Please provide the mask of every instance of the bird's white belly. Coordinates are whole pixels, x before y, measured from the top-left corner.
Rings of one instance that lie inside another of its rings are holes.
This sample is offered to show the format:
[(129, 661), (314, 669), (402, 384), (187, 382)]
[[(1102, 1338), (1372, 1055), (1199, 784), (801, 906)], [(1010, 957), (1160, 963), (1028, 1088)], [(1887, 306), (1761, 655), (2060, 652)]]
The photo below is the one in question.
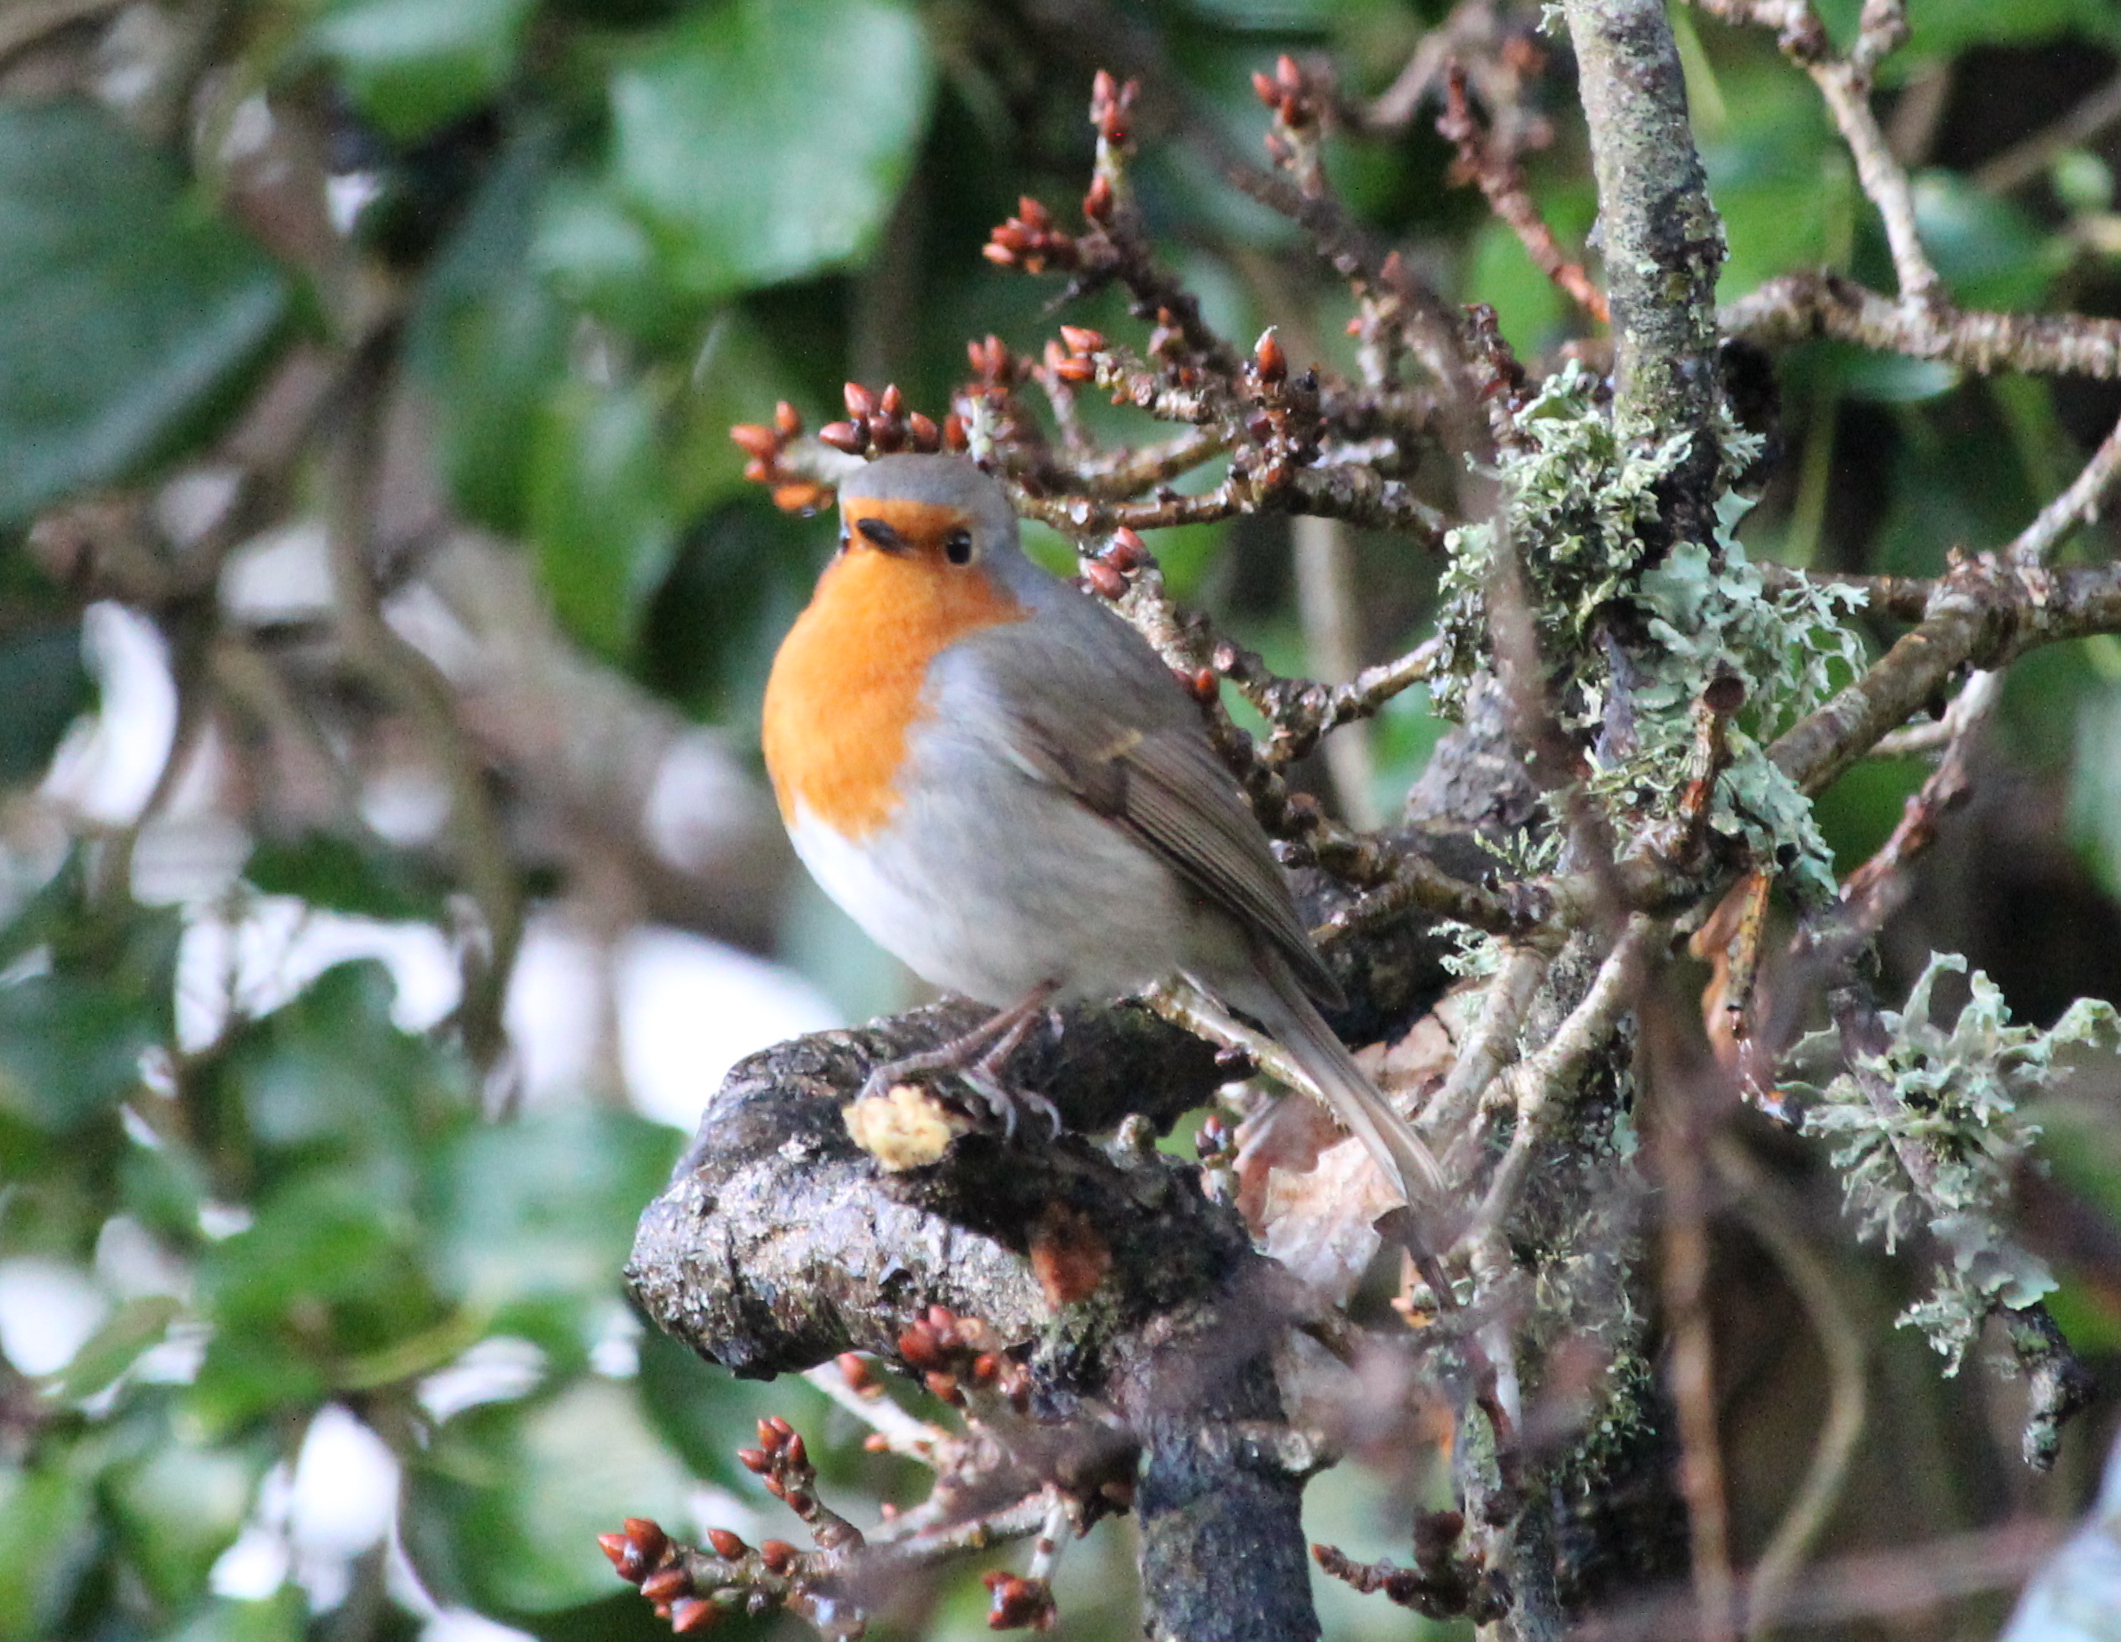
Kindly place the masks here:
[(1015, 1002), (1040, 985), (1053, 983), (1060, 999), (1118, 996), (1180, 969), (1197, 913), (1168, 868), (1120, 831), (1061, 793), (987, 794), (1000, 802), (905, 806), (884, 826), (854, 842), (799, 808), (788, 829), (796, 851), (820, 886), (877, 942), (934, 985), (999, 1007)]

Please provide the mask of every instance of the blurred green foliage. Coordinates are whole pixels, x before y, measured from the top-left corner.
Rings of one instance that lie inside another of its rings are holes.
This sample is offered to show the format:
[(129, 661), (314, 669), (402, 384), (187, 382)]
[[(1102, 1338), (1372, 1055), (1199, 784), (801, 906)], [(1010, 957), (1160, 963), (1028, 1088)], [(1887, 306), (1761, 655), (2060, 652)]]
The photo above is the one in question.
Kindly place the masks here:
[[(1444, 8), (1432, 0), (1153, 0), (1045, 31), (1033, 10), (975, 0), (248, 0), (177, 66), (205, 122), (18, 88), (0, 108), (0, 781), (33, 784), (88, 695), (77, 600), (26, 551), (27, 523), (44, 508), (152, 479), (229, 431), (255, 385), (294, 348), (349, 346), (359, 302), (249, 216), (213, 139), (253, 92), (364, 180), (360, 258), (402, 308), (392, 359), (425, 391), (434, 461), (461, 516), (522, 543), (559, 618), (582, 645), (682, 709), (746, 735), (775, 636), (802, 598), (826, 532), (781, 517), (745, 487), (724, 430), (788, 397), (816, 424), (855, 372), (939, 413), (968, 339), (990, 329), (1035, 349), (1055, 287), (988, 267), (978, 245), (1023, 191), (1065, 207), (1088, 177), (1087, 81), (1097, 65), (1150, 75), (1175, 116), (1254, 150), (1262, 121), (1245, 78), (1283, 48), (1331, 52), (1351, 93), (1381, 90)], [(177, 913), (129, 902), (122, 837), (87, 829), (33, 872), (11, 867), (0, 949), (0, 1265), (65, 1272), (98, 1318), (69, 1359), (33, 1377), (0, 1356), (0, 1638), (409, 1636), (419, 1622), (377, 1553), (354, 1559), (358, 1597), (321, 1614), (291, 1573), (271, 1596), (217, 1594), (214, 1571), (286, 1477), (320, 1408), (348, 1409), (401, 1465), (401, 1542), (432, 1594), (548, 1637), (653, 1635), (644, 1605), (617, 1589), (591, 1538), (629, 1513), (683, 1519), (698, 1482), (742, 1483), (727, 1453), (763, 1408), (824, 1418), (807, 1393), (736, 1388), (661, 1341), (636, 1342), (617, 1281), (636, 1213), (661, 1185), (680, 1137), (594, 1102), (488, 1118), (480, 1073), (449, 1034), (404, 1031), (381, 969), (346, 965), (197, 1049), (176, 1038)], [(1756, 553), (1831, 567), (1932, 573), (1952, 545), (1996, 545), (2075, 467), (2070, 445), (2109, 421), (2033, 387), (1819, 345), (1793, 355), (1782, 378), (1785, 463), (1745, 533)], [(1822, 262), (1880, 280), (1884, 245), (1810, 87), (1762, 38), (1683, 18), (1700, 137), (1731, 248), (1724, 293)], [(1918, 204), (1941, 272), (1966, 303), (2121, 307), (2121, 277), (2089, 227), (2114, 222), (2111, 177), (2067, 156), (2069, 189), (2001, 199), (1943, 161), (1922, 172)], [(1238, 338), (1273, 319), (1340, 362), (1346, 295), (1309, 264), (1292, 228), (1227, 192), (1196, 147), (1156, 136), (1138, 177), (1152, 233)], [(1372, 229), (1418, 245), (1457, 299), (1489, 301), (1527, 359), (1568, 338), (1573, 317), (1472, 192), (1442, 186), (1447, 150), (1420, 122), (1402, 139), (1337, 153), (1336, 177)], [(2011, 706), (2033, 762), (2075, 774), (2074, 835), (2108, 891), (2121, 887), (2116, 672), (2071, 654), (2014, 679)], [(2106, 0), (1932, 0), (1889, 74), (1900, 85), (2006, 43), (2091, 53), (2110, 70), (2121, 18)], [(447, 885), (426, 866), (327, 835), (257, 844), (247, 885), (324, 909), (441, 922)], [(1216, 526), (1156, 541), (1177, 586), (1291, 669), (1300, 661), (1278, 535)], [(1384, 654), (1425, 631), (1435, 573), (1380, 539), (1359, 544), (1373, 648)], [(1577, 120), (1559, 76), (1537, 88), (1559, 132), (1532, 184), (1565, 243), (1581, 243), (1594, 214)], [(1829, 796), (1821, 815), (1844, 864), (1883, 837), (1910, 785), (1902, 766), (1866, 765)], [(1379, 788), (1396, 803), (1440, 729), (1413, 694), (1382, 721)], [(533, 1366), (454, 1408), (436, 1378), (500, 1344)], [(1990, 152), (2063, 111), (2034, 99), (2023, 111), (1950, 105)], [(2112, 1293), (2070, 1278), (2057, 1308), (2116, 1331)], [(2113, 1156), (2084, 1141), (2068, 1153), (2093, 1191), (2114, 1192)], [(1399, 1615), (1349, 1602), (1333, 1626), (1398, 1631)], [(877, 1489), (888, 1475), (840, 1454), (827, 1476)], [(1076, 316), (1118, 330), (1129, 323), (1110, 296)]]

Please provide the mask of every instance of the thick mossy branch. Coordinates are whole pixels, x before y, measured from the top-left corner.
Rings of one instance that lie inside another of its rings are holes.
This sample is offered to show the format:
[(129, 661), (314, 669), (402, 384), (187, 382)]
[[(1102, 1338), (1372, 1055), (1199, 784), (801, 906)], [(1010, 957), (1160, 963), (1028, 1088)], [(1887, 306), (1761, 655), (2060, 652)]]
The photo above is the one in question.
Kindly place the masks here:
[(1721, 462), (1715, 431), (1722, 412), (1715, 286), (1725, 242), (1691, 133), (1682, 67), (1662, 0), (1565, 0), (1563, 8), (1579, 63), (1579, 88), (1589, 128), (1599, 204), (1606, 289), (1615, 333), (1615, 424), (1624, 439), (1661, 444), (1680, 435), (1692, 436), (1682, 471), (1676, 475), (1668, 521), (1675, 539), (1706, 539), (1706, 498)]
[[(1202, 1197), (1193, 1174), (1150, 1150), (1114, 1157), (1079, 1138), (963, 1136), (937, 1165), (891, 1174), (853, 1144), (841, 1115), (872, 1067), (959, 1033), (982, 1013), (960, 1004), (788, 1042), (739, 1064), (714, 1099), (668, 1190), (644, 1213), (627, 1277), (648, 1315), (704, 1355), (750, 1377), (808, 1368), (853, 1348), (898, 1358), (901, 1335), (937, 1304), (986, 1323), (1030, 1370), (1032, 1417), (1050, 1426), (1053, 1482), (1109, 1460), (1116, 1431), (1138, 1446), (1145, 1621), (1152, 1636), (1270, 1642), (1317, 1635), (1299, 1512), (1301, 1480), (1260, 1437), (1283, 1422), (1269, 1355), (1290, 1320), (1276, 1267), (1257, 1254), (1234, 1210)], [(1071, 1108), (1198, 1103), (1220, 1078), (1208, 1047), (1136, 1011), (1084, 1012), (1022, 1063), (1021, 1082)]]

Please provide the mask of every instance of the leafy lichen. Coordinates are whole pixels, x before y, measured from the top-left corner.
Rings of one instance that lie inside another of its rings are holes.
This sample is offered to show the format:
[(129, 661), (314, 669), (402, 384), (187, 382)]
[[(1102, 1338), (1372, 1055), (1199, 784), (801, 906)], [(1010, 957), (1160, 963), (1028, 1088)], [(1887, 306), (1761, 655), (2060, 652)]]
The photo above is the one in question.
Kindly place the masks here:
[(1717, 544), (1679, 543), (1637, 579), (1632, 596), (1647, 618), (1652, 643), (1640, 648), (1632, 688), (1636, 745), (1595, 777), (1594, 786), (1620, 795), (1640, 810), (1654, 811), (1659, 796), (1679, 791), (1692, 773), (1695, 741), (1691, 707), (1713, 680), (1730, 679), (1742, 685), (1749, 710), (1727, 730), (1728, 761), (1714, 792), (1709, 825), (1748, 844), (1755, 861), (1785, 871), (1798, 894), (1825, 899), (1835, 892), (1830, 856), (1806, 798), (1766, 753), (1767, 740), (1825, 699), (1839, 678), (1861, 668), (1861, 643), (1844, 618), (1863, 598), (1852, 589), (1798, 582), (1772, 592), (1731, 531), (1748, 504), (1733, 494), (1719, 503)]
[[(1595, 403), (1596, 380), (1573, 359), (1551, 376), (1517, 418), (1519, 440), (1500, 455), (1496, 471), (1506, 502), (1504, 513), (1545, 658), (1559, 672), (1587, 661), (1596, 614), (1625, 589), (1645, 551), (1642, 527), (1656, 517), (1655, 486), (1684, 456), (1689, 436), (1678, 434), (1653, 453), (1634, 450), (1618, 437), (1606, 412)], [(1440, 709), (1454, 716), (1463, 711), (1465, 688), (1486, 658), (1489, 585), (1495, 565), (1496, 522), (1484, 521), (1449, 532), (1438, 629), (1447, 657), (1430, 687)]]
[[(1518, 419), (1519, 438), (1496, 467), (1518, 575), (1563, 726), (1587, 734), (1595, 790), (1634, 821), (1659, 817), (1696, 772), (1693, 706), (1714, 683), (1736, 681), (1747, 705), (1728, 735), (1729, 760), (1714, 789), (1708, 825), (1748, 845), (1755, 861), (1788, 873), (1798, 893), (1817, 900), (1834, 892), (1830, 858), (1805, 798), (1765, 754), (1765, 743), (1863, 663), (1860, 641), (1844, 620), (1862, 594), (1798, 581), (1772, 591), (1732, 532), (1749, 504), (1726, 487), (1759, 453), (1758, 439), (1729, 424), (1719, 431), (1725, 487), (1713, 542), (1676, 542), (1652, 562), (1644, 529), (1657, 518), (1657, 487), (1688, 452), (1686, 434), (1644, 451), (1621, 439), (1595, 395), (1595, 381), (1572, 360), (1550, 378)], [(1466, 687), (1485, 659), (1499, 525), (1492, 521), (1452, 531), (1438, 627), (1446, 661), (1431, 689), (1442, 711), (1461, 712)], [(1625, 684), (1615, 684), (1613, 651), (1600, 636), (1626, 630)], [(1614, 692), (1624, 687), (1623, 734), (1605, 723)]]
[[(2022, 1108), (2058, 1077), (2057, 1055), (2063, 1048), (2121, 1035), (2121, 1016), (2104, 1000), (2079, 999), (2050, 1030), (2014, 1024), (1999, 989), (1978, 969), (1968, 975), (1970, 998), (1947, 1029), (1931, 1019), (1932, 994), (1939, 976), (1969, 969), (1963, 956), (1936, 953), (1912, 989), (1904, 1013), (1883, 1012), (1891, 1045), (1829, 1082), (1806, 1117), (1807, 1130), (1827, 1137), (1860, 1233), (1893, 1249), (1918, 1226), (1927, 1226), (1943, 1250), (1932, 1293), (1898, 1318), (1901, 1325), (1919, 1327), (1955, 1372), (1984, 1319), (1995, 1306), (2028, 1306), (2056, 1286), (2045, 1264), (2011, 1239), (2000, 1224), (2012, 1173), (2039, 1133)], [(1822, 1033), (1796, 1046), (1794, 1060), (1814, 1047)]]

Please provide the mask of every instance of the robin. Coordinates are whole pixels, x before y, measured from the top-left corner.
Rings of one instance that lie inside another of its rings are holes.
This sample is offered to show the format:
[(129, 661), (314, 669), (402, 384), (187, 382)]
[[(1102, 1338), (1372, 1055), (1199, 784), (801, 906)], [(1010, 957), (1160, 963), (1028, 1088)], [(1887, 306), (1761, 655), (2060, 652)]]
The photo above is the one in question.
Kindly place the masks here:
[(1263, 1025), (1413, 1205), (1437, 1202), (1443, 1182), (1429, 1149), (1363, 1073), (1317, 1010), (1342, 998), (1311, 942), (1264, 834), (1209, 740), (1195, 702), (1142, 636), (1114, 612), (1026, 559), (1005, 491), (962, 456), (897, 454), (870, 463), (840, 486), (840, 546), (776, 657), (765, 696), (762, 747), (792, 844), (818, 882), (872, 938), (933, 984), (996, 1007), (997, 1015), (961, 1040), (877, 1070), (874, 1088), (918, 1075), (959, 1074), (1013, 1126), (1017, 1101), (1001, 1079), (1005, 1061), (1049, 1003), (1124, 995), (1176, 974)]

